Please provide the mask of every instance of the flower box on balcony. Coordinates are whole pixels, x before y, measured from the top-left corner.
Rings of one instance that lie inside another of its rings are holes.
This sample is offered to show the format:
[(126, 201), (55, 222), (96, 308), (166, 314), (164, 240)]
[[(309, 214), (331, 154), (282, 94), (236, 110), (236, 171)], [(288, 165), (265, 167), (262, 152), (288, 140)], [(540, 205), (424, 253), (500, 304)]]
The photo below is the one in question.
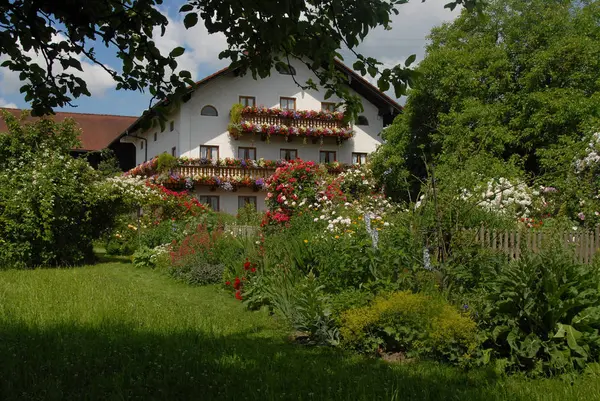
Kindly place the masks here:
[(335, 137), (339, 141), (351, 138), (354, 134), (353, 130), (344, 119), (344, 114), (340, 112), (317, 111), (307, 110), (283, 110), (275, 108), (271, 109), (263, 107), (247, 107), (242, 110), (240, 123), (230, 124), (229, 133), (234, 139), (238, 139), (245, 134), (250, 133), (259, 134), (267, 139), (272, 135), (278, 135), (285, 136), (288, 141), (295, 137), (308, 138), (316, 138)]

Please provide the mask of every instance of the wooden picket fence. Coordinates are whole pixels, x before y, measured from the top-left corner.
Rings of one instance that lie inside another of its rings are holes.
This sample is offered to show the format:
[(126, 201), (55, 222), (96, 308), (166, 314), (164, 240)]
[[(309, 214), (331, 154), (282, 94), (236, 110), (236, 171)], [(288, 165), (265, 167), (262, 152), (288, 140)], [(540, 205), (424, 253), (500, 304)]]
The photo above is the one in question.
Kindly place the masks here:
[(243, 225), (237, 225), (226, 225), (224, 230), (227, 232), (231, 232), (234, 236), (239, 237), (250, 237), (255, 235), (258, 233), (259, 227), (255, 226)]
[[(482, 246), (503, 252), (508, 255), (509, 259), (519, 259), (523, 252), (538, 253), (544, 246), (546, 238), (543, 233), (529, 230), (525, 231), (514, 230), (510, 231), (500, 231), (487, 229), (483, 227), (477, 230), (475, 237), (475, 241)], [(595, 231), (568, 231), (559, 234), (559, 237), (565, 245), (574, 249), (575, 259), (581, 263), (588, 264), (592, 262), (596, 254), (600, 248), (600, 227), (596, 227)]]

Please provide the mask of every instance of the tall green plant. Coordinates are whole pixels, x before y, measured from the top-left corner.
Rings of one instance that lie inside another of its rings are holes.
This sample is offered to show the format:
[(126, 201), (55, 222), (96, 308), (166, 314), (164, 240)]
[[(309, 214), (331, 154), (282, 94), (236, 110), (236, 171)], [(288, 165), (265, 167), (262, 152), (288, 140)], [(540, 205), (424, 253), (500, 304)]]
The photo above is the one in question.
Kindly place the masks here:
[(557, 245), (555, 248), (537, 255), (526, 255), (520, 260), (507, 265), (491, 276), (485, 287), (487, 291), (487, 305), (480, 324), (487, 334), (485, 361), (495, 358), (498, 368), (510, 370), (525, 370), (534, 374), (547, 373), (556, 373), (583, 368), (600, 357), (600, 337), (598, 333), (600, 326), (600, 277), (597, 266), (581, 265), (574, 263), (572, 255)]

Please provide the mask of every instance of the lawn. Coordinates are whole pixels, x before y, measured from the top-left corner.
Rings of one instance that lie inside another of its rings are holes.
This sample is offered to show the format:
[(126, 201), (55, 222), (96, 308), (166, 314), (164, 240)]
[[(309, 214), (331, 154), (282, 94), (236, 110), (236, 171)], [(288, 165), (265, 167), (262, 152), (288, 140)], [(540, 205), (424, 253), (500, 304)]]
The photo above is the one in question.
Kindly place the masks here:
[(573, 382), (563, 379), (529, 381), (518, 377), (502, 379), (482, 371), (465, 372), (452, 368), (429, 363), (390, 365), (380, 361), (345, 354), (333, 349), (308, 347), (289, 343), (284, 329), (265, 312), (249, 312), (229, 294), (216, 287), (192, 287), (176, 282), (154, 271), (136, 269), (129, 264), (116, 261), (83, 268), (0, 271), (0, 400), (380, 400), (600, 400), (600, 380), (595, 377), (579, 378)]

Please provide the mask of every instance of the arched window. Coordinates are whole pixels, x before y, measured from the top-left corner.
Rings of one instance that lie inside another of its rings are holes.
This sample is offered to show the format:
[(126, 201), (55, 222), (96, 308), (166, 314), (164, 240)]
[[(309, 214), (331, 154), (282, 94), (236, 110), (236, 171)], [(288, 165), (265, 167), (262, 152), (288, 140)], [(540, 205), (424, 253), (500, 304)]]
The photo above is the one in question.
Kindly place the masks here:
[(204, 116), (218, 116), (218, 113), (216, 108), (210, 105), (206, 105), (208, 106), (204, 106), (201, 110), (201, 115)]
[(361, 115), (359, 115), (356, 124), (358, 126), (368, 126), (369, 124), (368, 120), (365, 116)]
[(294, 67), (286, 64), (276, 64), (276, 69), (280, 74), (287, 75), (296, 75), (296, 71)]

